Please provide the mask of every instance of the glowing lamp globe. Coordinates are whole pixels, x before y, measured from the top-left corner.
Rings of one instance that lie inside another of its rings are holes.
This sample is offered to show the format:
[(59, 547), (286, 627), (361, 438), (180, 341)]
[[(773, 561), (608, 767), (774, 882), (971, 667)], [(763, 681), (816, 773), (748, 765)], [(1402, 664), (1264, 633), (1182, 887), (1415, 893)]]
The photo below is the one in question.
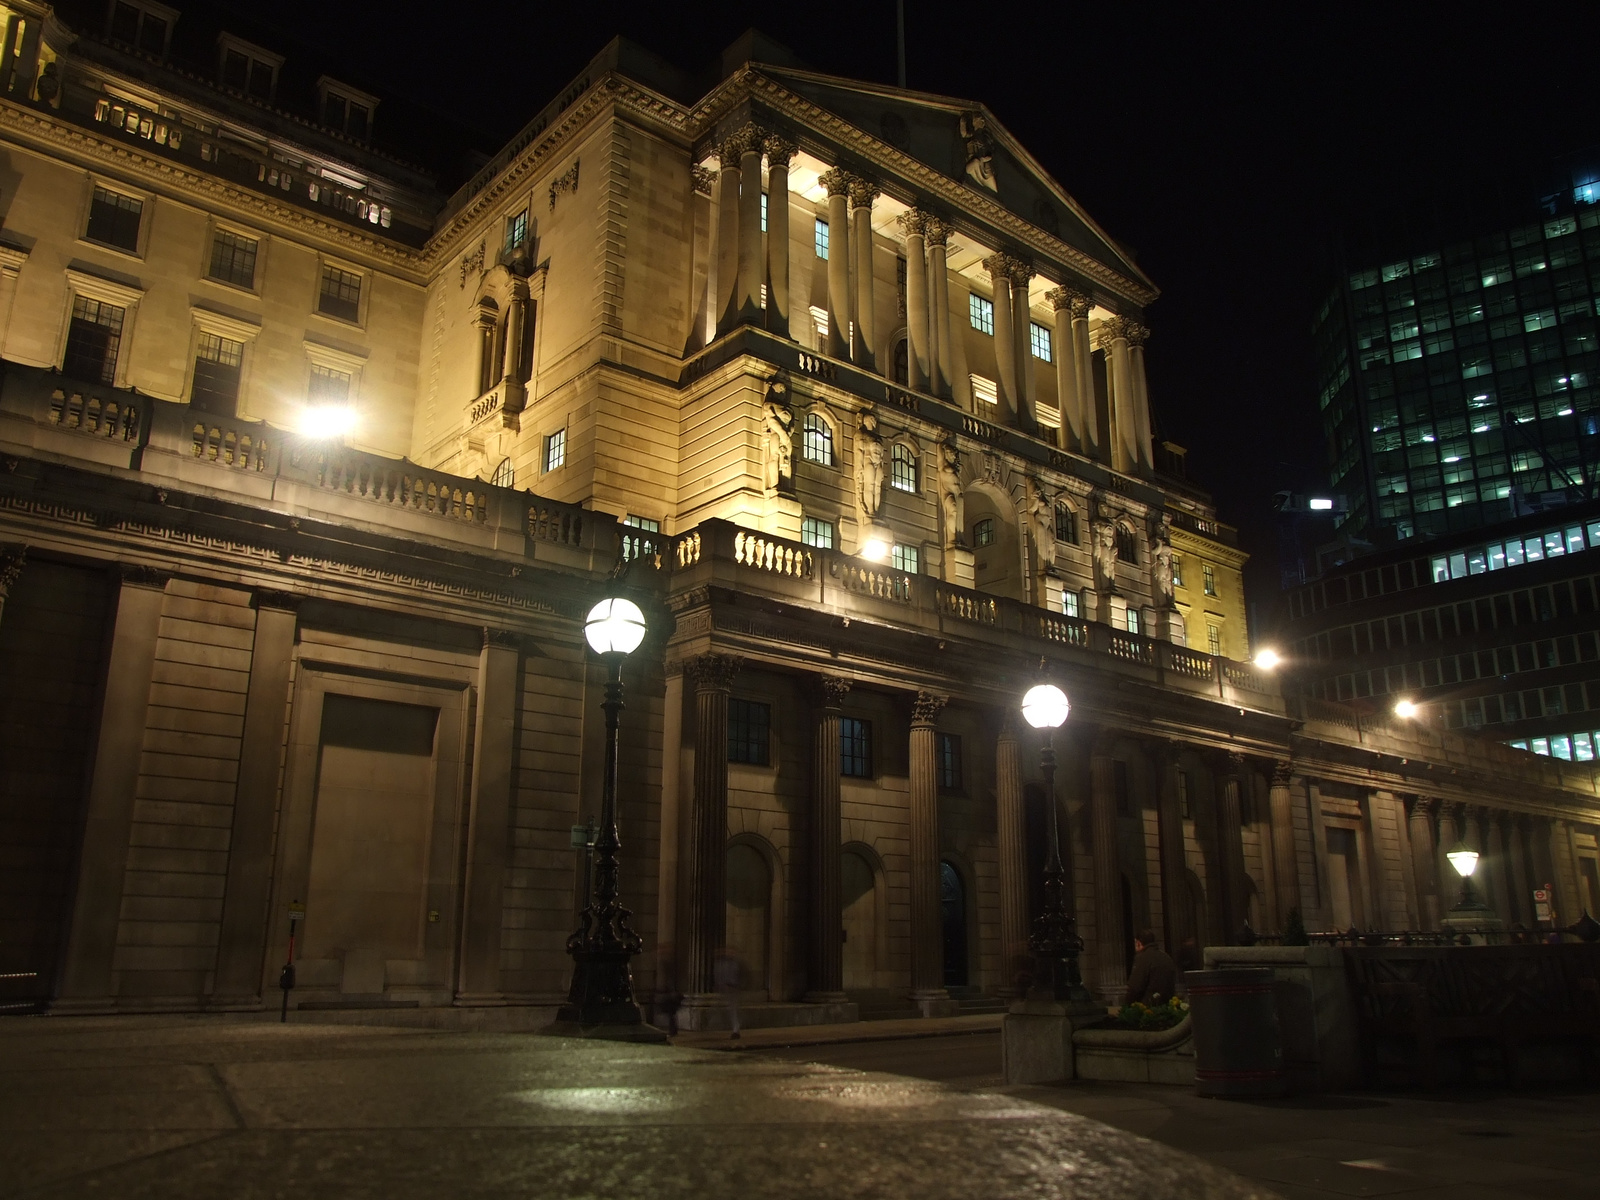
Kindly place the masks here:
[(633, 601), (623, 598), (607, 598), (596, 604), (586, 617), (585, 636), (591, 648), (598, 654), (629, 654), (639, 646), (645, 636), (646, 626), (642, 611)]
[(1448, 852), (1446, 856), (1457, 873), (1464, 879), (1472, 876), (1479, 858), (1479, 854), (1462, 843), (1458, 842), (1455, 848)]
[(1056, 728), (1063, 724), (1070, 712), (1070, 704), (1066, 695), (1060, 688), (1050, 684), (1041, 684), (1030, 689), (1024, 696), (1021, 707), (1025, 720), (1035, 729)]
[(1258, 668), (1269, 671), (1273, 670), (1281, 663), (1281, 656), (1273, 649), (1269, 647), (1259, 650), (1253, 661)]
[(880, 537), (869, 537), (864, 542), (860, 551), (860, 556), (870, 562), (882, 562), (889, 556), (890, 546)]
[(300, 422), (301, 433), (315, 439), (332, 439), (344, 436), (355, 428), (356, 418), (354, 411), (348, 405), (311, 405), (302, 410)]
[(1397, 717), (1408, 720), (1414, 718), (1418, 712), (1418, 706), (1413, 702), (1407, 699), (1401, 699), (1395, 705), (1393, 711)]

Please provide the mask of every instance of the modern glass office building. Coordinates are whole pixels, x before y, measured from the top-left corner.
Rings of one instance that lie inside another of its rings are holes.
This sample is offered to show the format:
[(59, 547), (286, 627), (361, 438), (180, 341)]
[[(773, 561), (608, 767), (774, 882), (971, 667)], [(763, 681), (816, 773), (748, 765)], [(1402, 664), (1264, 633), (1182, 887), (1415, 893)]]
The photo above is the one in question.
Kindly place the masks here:
[(1596, 324), (1600, 297), (1600, 184), (1578, 184), (1565, 191), (1540, 219), (1489, 235), (1421, 250), (1410, 256), (1346, 271), (1315, 316), (1314, 327), (1318, 397), (1331, 452), (1331, 482), (1347, 507), (1340, 534), (1378, 544), (1465, 530), (1591, 495), (1600, 436), (1600, 349)]

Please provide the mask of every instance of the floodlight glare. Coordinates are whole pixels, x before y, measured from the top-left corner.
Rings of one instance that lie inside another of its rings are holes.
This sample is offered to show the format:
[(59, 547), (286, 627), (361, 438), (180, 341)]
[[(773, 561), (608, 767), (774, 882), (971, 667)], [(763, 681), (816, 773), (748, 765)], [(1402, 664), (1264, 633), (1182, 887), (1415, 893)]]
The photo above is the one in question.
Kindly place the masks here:
[(1281, 657), (1275, 650), (1269, 647), (1265, 647), (1258, 651), (1253, 661), (1258, 668), (1269, 671), (1273, 670), (1281, 663)]
[(1414, 718), (1419, 711), (1418, 705), (1408, 699), (1400, 699), (1394, 706), (1393, 710), (1396, 716), (1408, 720)]

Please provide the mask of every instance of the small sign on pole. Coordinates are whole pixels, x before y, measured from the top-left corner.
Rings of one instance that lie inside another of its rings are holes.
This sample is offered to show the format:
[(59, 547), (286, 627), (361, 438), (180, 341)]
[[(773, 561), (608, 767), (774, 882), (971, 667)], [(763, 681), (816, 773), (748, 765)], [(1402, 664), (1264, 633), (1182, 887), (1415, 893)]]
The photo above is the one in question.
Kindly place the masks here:
[(1534, 888), (1533, 895), (1536, 921), (1547, 923), (1552, 921), (1551, 893), (1549, 887)]

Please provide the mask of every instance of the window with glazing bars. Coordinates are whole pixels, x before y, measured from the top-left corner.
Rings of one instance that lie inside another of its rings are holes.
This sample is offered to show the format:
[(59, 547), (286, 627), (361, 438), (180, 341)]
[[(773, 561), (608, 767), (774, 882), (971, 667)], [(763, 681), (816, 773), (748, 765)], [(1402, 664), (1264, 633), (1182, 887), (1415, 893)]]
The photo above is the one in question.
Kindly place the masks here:
[(347, 404), (350, 398), (351, 375), (315, 363), (311, 368), (308, 401), (312, 406), (337, 406)]
[(100, 187), (94, 187), (86, 235), (86, 239), (131, 252), (137, 252), (142, 210), (142, 200), (116, 193)]
[(253, 288), (259, 244), (257, 240), (226, 230), (218, 230), (214, 236), (208, 274), (211, 279), (246, 288)]
[(361, 289), (361, 275), (325, 264), (322, 271), (318, 305), (318, 312), (352, 322), (358, 321)]
[(242, 364), (243, 343), (203, 331), (198, 334), (190, 404), (203, 411), (229, 417), (236, 416)]
[(564, 427), (546, 436), (544, 447), (544, 468), (546, 472), (556, 470), (564, 464), (567, 432)]
[(507, 220), (506, 229), (505, 249), (508, 253), (513, 251), (523, 243), (527, 235), (528, 215), (528, 209), (523, 209)]
[(904, 444), (897, 443), (892, 446), (890, 481), (891, 487), (906, 492), (914, 492), (918, 491), (917, 472), (917, 464), (914, 452)]
[(1137, 542), (1134, 532), (1118, 524), (1115, 531), (1115, 540), (1116, 556), (1119, 561), (1136, 565), (1138, 561)]
[(1030, 341), (1032, 356), (1048, 363), (1053, 361), (1052, 356), (1051, 333), (1050, 328), (1035, 322), (1030, 322)]
[(1063, 614), (1072, 617), (1081, 617), (1082, 611), (1081, 598), (1077, 592), (1068, 590), (1063, 593)]
[(1077, 522), (1076, 513), (1069, 507), (1059, 503), (1054, 510), (1055, 536), (1056, 540), (1074, 544), (1078, 542)]
[(730, 697), (728, 704), (727, 724), (728, 734), (728, 762), (762, 766), (770, 765), (770, 738), (771, 710), (769, 704)]
[(829, 223), (825, 220), (819, 218), (815, 220), (814, 233), (814, 244), (816, 257), (826, 260), (829, 256), (829, 244), (830, 240)]
[(1219, 627), (1214, 624), (1207, 624), (1207, 643), (1208, 653), (1215, 656), (1221, 656), (1220, 633)]
[(75, 296), (63, 366), (64, 374), (77, 379), (109, 385), (114, 382), (125, 312), (123, 308), (80, 296)]
[(958, 735), (938, 732), (936, 745), (938, 786), (941, 790), (949, 792), (958, 792), (962, 790), (962, 773), (961, 740)]
[(972, 328), (984, 334), (993, 335), (994, 306), (992, 301), (972, 293), (969, 297), (969, 318)]
[(829, 466), (834, 465), (834, 453), (832, 432), (826, 421), (814, 412), (806, 416), (802, 424), (802, 456), (803, 460)]
[(891, 563), (894, 569), (912, 574), (920, 573), (920, 551), (919, 547), (896, 544), (892, 547), (891, 558)]
[(833, 549), (835, 542), (835, 528), (832, 522), (812, 517), (803, 517), (801, 527), (801, 541), (805, 544), (816, 548)]
[(1202, 564), (1203, 591), (1206, 596), (1218, 596), (1214, 566), (1207, 564)]
[(844, 717), (840, 719), (840, 750), (841, 756), (840, 769), (842, 776), (856, 778), (870, 778), (872, 774), (872, 729), (870, 721), (856, 718)]

